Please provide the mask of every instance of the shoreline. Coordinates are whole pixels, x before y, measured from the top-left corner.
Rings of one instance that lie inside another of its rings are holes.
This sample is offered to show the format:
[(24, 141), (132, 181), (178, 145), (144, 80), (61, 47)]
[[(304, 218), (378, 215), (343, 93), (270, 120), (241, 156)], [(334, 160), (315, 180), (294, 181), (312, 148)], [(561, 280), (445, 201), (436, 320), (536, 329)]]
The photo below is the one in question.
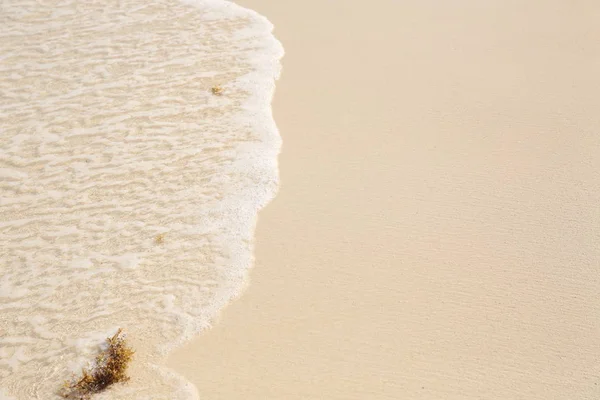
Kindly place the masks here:
[(275, 194), (278, 184), (277, 157), (281, 140), (272, 116), (271, 101), (283, 50), (271, 33), (273, 25), (253, 11), (222, 0), (126, 0), (101, 4), (90, 2), (38, 2), (34, 0), (8, 0), (2, 5), (0, 90), (7, 95), (0, 99), (0, 174), (2, 178), (0, 208), (0, 262), (3, 266), (0, 289), (0, 396), (24, 400), (60, 398), (64, 380), (76, 379), (94, 364), (106, 341), (122, 329), (135, 355), (127, 385), (115, 385), (102, 398), (137, 399), (193, 399), (196, 390), (164, 365), (168, 352), (210, 325), (213, 317), (243, 290), (254, 256), (252, 246), (257, 213)]
[(168, 364), (195, 384), (202, 399), (479, 399), (592, 399), (600, 395), (600, 354), (596, 345), (600, 328), (599, 217), (594, 210), (600, 195), (600, 142), (594, 135), (600, 124), (592, 105), (600, 81), (593, 69), (599, 29), (589, 16), (600, 12), (600, 6), (587, 1), (571, 8), (566, 2), (518, 4), (495, 2), (477, 7), (465, 0), (451, 6), (414, 2), (399, 4), (382, 0), (368, 6), (353, 0), (339, 6), (313, 1), (274, 4), (266, 0), (246, 0), (237, 2), (267, 17), (275, 26), (274, 34), (287, 50), (273, 105), (274, 117), (284, 142), (279, 161), (281, 183), (277, 197), (260, 212), (256, 233), (255, 262), (246, 291), (224, 310), (212, 328), (173, 354)]

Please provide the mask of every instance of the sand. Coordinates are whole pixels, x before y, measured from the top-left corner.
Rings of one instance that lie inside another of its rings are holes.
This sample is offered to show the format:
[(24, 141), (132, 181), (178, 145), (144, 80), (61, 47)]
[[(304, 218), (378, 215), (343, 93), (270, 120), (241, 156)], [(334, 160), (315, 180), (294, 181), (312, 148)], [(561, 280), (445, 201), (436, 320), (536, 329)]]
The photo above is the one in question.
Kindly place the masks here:
[(242, 0), (240, 4), (256, 10), (271, 19), (286, 50), (283, 73), (275, 96), (274, 113), (285, 144), (280, 158), (281, 186), (278, 196), (260, 215), (256, 239), (256, 261), (246, 293), (226, 309), (213, 328), (171, 357), (171, 365), (195, 383), (202, 399), (545, 399), (600, 399), (600, 240), (600, 116), (597, 98), (600, 91), (600, 3), (593, 1), (478, 1), (386, 0), (330, 2), (315, 0), (292, 1)]

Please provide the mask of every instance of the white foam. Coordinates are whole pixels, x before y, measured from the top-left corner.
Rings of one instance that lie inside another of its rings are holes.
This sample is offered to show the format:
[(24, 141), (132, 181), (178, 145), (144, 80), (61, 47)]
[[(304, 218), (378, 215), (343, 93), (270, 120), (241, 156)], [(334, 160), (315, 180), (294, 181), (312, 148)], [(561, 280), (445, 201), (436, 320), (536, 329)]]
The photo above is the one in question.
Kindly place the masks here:
[[(0, 279), (0, 386), (15, 399), (54, 399), (57, 385), (92, 359), (106, 338), (122, 326), (137, 351), (136, 373), (145, 377), (115, 389), (114, 396), (123, 399), (197, 399), (195, 388), (162, 366), (166, 352), (207, 327), (222, 308), (241, 291), (253, 259), (252, 244), (257, 212), (274, 197), (278, 184), (277, 161), (281, 141), (272, 117), (270, 105), (284, 50), (272, 34), (272, 25), (259, 14), (225, 1), (123, 0), (116, 7), (101, 0), (78, 2), (60, 0), (49, 6), (34, 0), (4, 0), (3, 7), (7, 23), (0, 26), (0, 90), (6, 94), (0, 101), (0, 249), (0, 265), (5, 266)], [(215, 84), (224, 88), (221, 97), (210, 93)], [(110, 393), (97, 398), (112, 398)]]

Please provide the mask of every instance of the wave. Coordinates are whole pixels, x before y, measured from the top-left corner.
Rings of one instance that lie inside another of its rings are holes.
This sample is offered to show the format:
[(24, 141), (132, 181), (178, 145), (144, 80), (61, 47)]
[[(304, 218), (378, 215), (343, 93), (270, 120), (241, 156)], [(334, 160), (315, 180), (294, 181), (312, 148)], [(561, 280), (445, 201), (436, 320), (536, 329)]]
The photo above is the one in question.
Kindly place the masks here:
[(5, 0), (2, 5), (0, 29), (0, 149), (0, 307), (0, 388), (15, 399), (53, 399), (63, 380), (86, 365), (104, 339), (122, 327), (136, 351), (130, 382), (98, 397), (128, 399), (196, 399), (195, 389), (163, 365), (168, 352), (208, 327), (220, 310), (242, 291), (253, 260), (253, 235), (258, 211), (272, 199), (278, 188), (277, 156), (282, 143), (270, 111), (275, 81), (279, 76), (283, 49), (272, 33), (272, 24), (255, 12), (222, 0), (175, 1), (163, 0), (61, 0), (48, 3), (34, 0)]

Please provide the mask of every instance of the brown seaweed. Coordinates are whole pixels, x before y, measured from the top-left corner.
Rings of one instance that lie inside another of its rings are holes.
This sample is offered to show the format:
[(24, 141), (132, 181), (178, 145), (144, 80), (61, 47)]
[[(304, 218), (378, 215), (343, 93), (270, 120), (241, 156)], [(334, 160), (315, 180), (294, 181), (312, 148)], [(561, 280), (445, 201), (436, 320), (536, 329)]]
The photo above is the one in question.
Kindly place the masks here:
[(65, 382), (60, 394), (63, 398), (77, 400), (86, 400), (90, 399), (92, 395), (103, 391), (113, 384), (130, 380), (126, 373), (129, 364), (132, 359), (134, 352), (127, 344), (120, 328), (115, 335), (106, 340), (107, 345), (96, 358), (93, 366), (90, 370), (83, 369), (81, 377), (75, 378), (69, 381)]

